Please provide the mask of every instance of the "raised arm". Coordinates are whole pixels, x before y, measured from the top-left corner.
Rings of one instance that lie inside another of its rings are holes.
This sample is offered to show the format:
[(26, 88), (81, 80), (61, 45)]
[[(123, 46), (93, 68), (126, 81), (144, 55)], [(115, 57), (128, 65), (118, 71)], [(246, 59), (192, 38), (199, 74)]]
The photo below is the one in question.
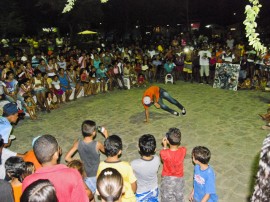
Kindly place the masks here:
[(78, 149), (79, 140), (76, 140), (73, 145), (72, 147), (65, 156), (65, 161), (68, 162), (72, 161), (73, 160), (72, 157)]

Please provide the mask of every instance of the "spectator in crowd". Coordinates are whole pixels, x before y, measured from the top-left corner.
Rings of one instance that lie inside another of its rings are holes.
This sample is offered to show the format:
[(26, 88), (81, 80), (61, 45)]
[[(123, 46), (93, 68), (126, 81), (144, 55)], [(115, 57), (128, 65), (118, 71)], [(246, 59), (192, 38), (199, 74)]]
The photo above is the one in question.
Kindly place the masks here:
[(251, 200), (251, 202), (266, 202), (270, 200), (270, 171), (270, 160), (269, 156), (270, 152), (270, 134), (268, 135), (267, 135), (263, 142), (263, 143), (260, 154), (259, 168), (257, 173), (255, 186), (254, 187), (254, 191)]
[[(82, 124), (81, 129), (83, 137), (83, 140), (76, 140), (73, 145), (71, 149), (68, 152), (65, 157), (65, 160), (68, 162), (73, 161), (72, 156), (78, 151), (84, 165), (85, 171), (86, 171), (86, 175), (85, 182), (89, 188), (92, 192), (93, 193), (95, 193), (96, 189), (96, 177), (98, 168), (100, 161), (100, 151), (104, 153), (105, 152), (103, 144), (98, 141), (94, 140), (98, 131), (97, 127), (95, 122), (90, 120), (85, 120)], [(100, 132), (103, 134), (106, 139), (108, 137), (108, 133), (106, 129), (102, 128)]]
[[(161, 196), (161, 202), (184, 202), (184, 188), (185, 184), (184, 179), (184, 159), (186, 155), (186, 147), (180, 146), (181, 142), (181, 131), (177, 128), (170, 128), (166, 134), (162, 141), (163, 146), (163, 150), (160, 151), (160, 156), (163, 163), (162, 175), (160, 188)], [(166, 147), (169, 146), (169, 148)]]
[(102, 202), (120, 202), (124, 191), (124, 187), (123, 178), (119, 172), (116, 169), (112, 168), (107, 168), (103, 170), (102, 170), (100, 174), (97, 179), (97, 188), (98, 194), (101, 198)]
[(12, 129), (12, 125), (10, 124), (16, 123), (18, 118), (18, 111), (17, 104), (15, 103), (8, 103), (4, 105), (3, 110), (3, 114), (1, 118), (0, 119), (0, 134), (3, 140), (5, 145), (3, 146), (8, 147), (11, 145), (10, 133), (11, 135)]
[(137, 183), (136, 200), (139, 201), (145, 201), (158, 202), (158, 179), (157, 174), (160, 164), (160, 159), (156, 154), (155, 156), (156, 146), (156, 141), (154, 136), (150, 134), (146, 134), (142, 136), (141, 136), (139, 140), (139, 152), (141, 156), (141, 158), (140, 159), (136, 159), (131, 162), (131, 165), (134, 171), (134, 173), (137, 179)]
[(119, 156), (121, 155), (122, 151), (122, 141), (120, 137), (116, 135), (111, 135), (106, 139), (104, 143), (105, 149), (105, 153), (107, 157), (107, 159), (99, 164), (99, 165), (97, 173), (98, 178), (100, 174), (104, 169), (109, 168), (113, 168), (115, 169), (122, 175), (124, 183), (125, 191), (122, 198), (122, 202), (135, 202), (136, 200), (135, 193), (137, 188), (137, 184), (136, 182), (137, 180), (132, 169), (132, 168), (128, 162), (122, 161), (119, 160)]
[(25, 163), (22, 158), (17, 156), (13, 156), (13, 157), (8, 158), (5, 163), (6, 175), (12, 180), (10, 181), (13, 191), (14, 201), (16, 202), (20, 202), (20, 198), (22, 194), (22, 185), (23, 175), (25, 171), (26, 167), (25, 168)]
[(3, 202), (14, 202), (13, 191), (10, 183), (2, 179), (0, 179), (0, 201)]
[(56, 192), (56, 190), (53, 184), (47, 179), (39, 179), (30, 184), (24, 191), (21, 197), (21, 202), (59, 202)]
[(218, 197), (216, 193), (216, 189), (215, 174), (213, 168), (208, 164), (210, 160), (211, 156), (211, 153), (208, 148), (207, 148), (203, 146), (198, 146), (192, 149), (192, 159), (195, 165), (194, 170), (193, 188), (189, 198), (190, 201), (196, 201), (194, 202), (201, 201), (216, 202), (218, 201)]
[(34, 152), (36, 156), (42, 167), (33, 174), (25, 178), (23, 182), (23, 191), (32, 183), (37, 180), (42, 179), (47, 179), (51, 181), (55, 188), (57, 197), (59, 202), (69, 202), (78, 201), (85, 202), (89, 201), (88, 197), (87, 197), (81, 176), (79, 172), (66, 166), (61, 164), (57, 164), (59, 158), (61, 153), (61, 150), (56, 139), (51, 135), (43, 135), (36, 140), (34, 144)]

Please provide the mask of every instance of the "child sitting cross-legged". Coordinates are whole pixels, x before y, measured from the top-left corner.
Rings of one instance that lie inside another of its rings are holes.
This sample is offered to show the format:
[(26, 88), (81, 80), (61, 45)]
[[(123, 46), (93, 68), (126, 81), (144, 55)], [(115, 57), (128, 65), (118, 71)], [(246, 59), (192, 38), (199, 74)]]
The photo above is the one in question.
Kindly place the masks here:
[(158, 202), (158, 179), (157, 174), (160, 164), (160, 160), (159, 156), (155, 155), (156, 147), (156, 141), (154, 136), (150, 134), (146, 134), (142, 136), (141, 136), (139, 140), (139, 152), (141, 156), (141, 158), (140, 159), (136, 159), (131, 162), (131, 165), (134, 171), (135, 175), (137, 179), (137, 186), (136, 197), (137, 201)]
[(106, 168), (113, 168), (117, 170), (122, 176), (124, 181), (124, 193), (122, 197), (122, 202), (136, 202), (136, 198), (134, 193), (136, 192), (137, 187), (136, 180), (137, 180), (133, 172), (133, 170), (129, 163), (125, 161), (121, 161), (119, 158), (122, 152), (122, 141), (120, 137), (116, 135), (111, 135), (106, 139), (104, 143), (105, 151), (107, 158), (105, 161), (101, 162), (100, 163), (98, 168), (97, 175), (99, 178), (100, 172)]

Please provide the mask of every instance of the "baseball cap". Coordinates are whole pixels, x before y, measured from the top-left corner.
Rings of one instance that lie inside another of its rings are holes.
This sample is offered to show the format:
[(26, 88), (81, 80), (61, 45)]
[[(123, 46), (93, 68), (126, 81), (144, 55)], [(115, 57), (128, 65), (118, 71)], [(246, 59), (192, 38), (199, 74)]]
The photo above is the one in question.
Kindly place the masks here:
[(11, 115), (18, 113), (18, 111), (17, 104), (13, 102), (12, 103), (8, 103), (4, 105), (3, 109), (3, 113), (8, 116)]
[(152, 104), (151, 103), (151, 98), (149, 96), (145, 96), (143, 99), (143, 103), (146, 105)]

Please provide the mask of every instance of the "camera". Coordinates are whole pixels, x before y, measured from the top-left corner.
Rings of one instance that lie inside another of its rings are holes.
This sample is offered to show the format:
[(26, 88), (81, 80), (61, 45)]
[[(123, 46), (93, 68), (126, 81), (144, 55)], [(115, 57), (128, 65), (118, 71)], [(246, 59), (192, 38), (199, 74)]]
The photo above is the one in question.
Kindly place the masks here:
[(105, 129), (105, 128), (101, 126), (97, 126), (97, 131), (101, 133), (103, 133)]

